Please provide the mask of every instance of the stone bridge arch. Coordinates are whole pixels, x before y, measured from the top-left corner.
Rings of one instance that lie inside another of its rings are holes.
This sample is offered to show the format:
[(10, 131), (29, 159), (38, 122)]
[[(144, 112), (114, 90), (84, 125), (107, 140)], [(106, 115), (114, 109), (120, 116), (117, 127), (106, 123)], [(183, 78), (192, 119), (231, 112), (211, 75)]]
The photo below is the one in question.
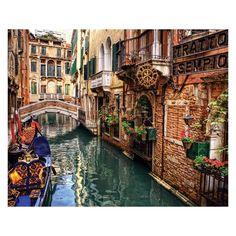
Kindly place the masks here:
[(79, 119), (78, 114), (79, 106), (62, 101), (58, 100), (49, 101), (51, 100), (47, 101), (40, 101), (36, 103), (30, 104), (20, 108), (19, 111), (20, 117), (22, 121), (23, 122), (27, 121), (33, 115), (38, 115), (49, 112), (58, 113), (60, 113), (71, 117), (78, 121)]

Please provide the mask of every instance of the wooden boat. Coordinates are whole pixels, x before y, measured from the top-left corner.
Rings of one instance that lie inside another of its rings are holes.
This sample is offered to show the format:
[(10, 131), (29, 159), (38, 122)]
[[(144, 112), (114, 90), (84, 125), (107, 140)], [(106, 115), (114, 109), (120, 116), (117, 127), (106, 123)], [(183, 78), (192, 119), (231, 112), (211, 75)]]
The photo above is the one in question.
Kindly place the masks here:
[(35, 137), (31, 146), (30, 150), (25, 151), (25, 150), (18, 151), (17, 156), (20, 152), (23, 153), (21, 157), (17, 157), (17, 161), (9, 171), (8, 174), (8, 206), (43, 206), (50, 186), (51, 173), (52, 167), (50, 146), (45, 136), (39, 136)]

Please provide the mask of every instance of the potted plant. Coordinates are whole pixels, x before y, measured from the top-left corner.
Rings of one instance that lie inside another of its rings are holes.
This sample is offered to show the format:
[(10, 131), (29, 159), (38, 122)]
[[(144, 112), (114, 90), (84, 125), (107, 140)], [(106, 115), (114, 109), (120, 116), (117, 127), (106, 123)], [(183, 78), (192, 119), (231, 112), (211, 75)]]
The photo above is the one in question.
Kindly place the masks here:
[(146, 136), (147, 132), (145, 127), (142, 125), (141, 126), (137, 127), (139, 126), (135, 126), (135, 134), (137, 138), (143, 140), (141, 141), (146, 141)]
[(180, 133), (180, 137), (182, 142), (185, 149), (190, 149), (192, 145), (193, 141), (191, 137), (191, 134), (189, 132), (183, 131)]
[(204, 172), (211, 174), (218, 175), (218, 176), (223, 177), (228, 176), (228, 164), (227, 162), (223, 162), (219, 160), (215, 159), (210, 159), (207, 157), (202, 155), (198, 155), (194, 160), (194, 167), (199, 170), (199, 171)]
[(133, 127), (132, 127), (130, 122), (126, 120), (125, 119), (122, 123), (122, 128), (123, 126), (124, 130), (127, 135), (133, 135), (135, 132)]

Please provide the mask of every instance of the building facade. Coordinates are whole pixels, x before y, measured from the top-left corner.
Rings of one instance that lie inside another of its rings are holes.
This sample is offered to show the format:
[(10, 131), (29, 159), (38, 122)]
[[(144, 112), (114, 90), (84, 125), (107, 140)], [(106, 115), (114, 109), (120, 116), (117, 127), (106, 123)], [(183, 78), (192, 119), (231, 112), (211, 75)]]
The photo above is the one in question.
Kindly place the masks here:
[(29, 53), (28, 48), (30, 35), (28, 30), (23, 29), (11, 30), (9, 28), (8, 33), (8, 115), (14, 110), (15, 110), (22, 106), (29, 104), (29, 66), (28, 61)]
[(71, 53), (70, 44), (67, 44), (65, 40), (61, 37), (59, 33), (49, 32), (45, 31), (45, 32), (36, 33), (36, 35), (31, 35), (29, 46), (30, 54), (29, 58), (30, 70), (30, 102), (36, 102), (41, 100), (50, 99), (58, 99), (70, 102), (72, 94), (71, 75), (70, 76)]
[[(115, 56), (113, 52), (113, 49), (118, 42), (123, 39), (124, 31), (122, 30), (81, 30), (78, 34), (79, 37), (78, 44), (77, 64), (78, 68), (78, 92), (80, 99), (80, 103), (81, 107), (80, 112), (80, 121), (85, 126), (95, 135), (101, 135), (102, 126), (100, 116), (103, 113), (108, 113), (112, 108), (114, 113), (116, 113), (117, 118), (119, 114), (119, 104), (115, 102), (115, 98), (119, 100), (123, 90), (123, 85), (122, 81), (119, 81), (115, 73), (114, 64), (114, 60)], [(121, 127), (117, 121), (116, 136), (112, 130), (111, 132), (109, 126), (107, 129), (106, 135), (114, 140), (119, 139), (119, 134)]]
[[(74, 71), (77, 85), (80, 108), (79, 114), (81, 123), (93, 133), (122, 149), (129, 158), (141, 158), (149, 166), (152, 176), (187, 201), (199, 205), (228, 205), (228, 177), (197, 170), (194, 166), (194, 159), (199, 156), (206, 156), (211, 161), (227, 162), (228, 127), (227, 116), (227, 104), (228, 80), (228, 30), (161, 30), (155, 29), (153, 30), (78, 30), (76, 38), (77, 42), (76, 61), (77, 65)], [(186, 147), (180, 135), (184, 134), (193, 139), (190, 146)], [(219, 120), (218, 114), (220, 110), (221, 115)], [(220, 105), (224, 105), (223, 111)]]

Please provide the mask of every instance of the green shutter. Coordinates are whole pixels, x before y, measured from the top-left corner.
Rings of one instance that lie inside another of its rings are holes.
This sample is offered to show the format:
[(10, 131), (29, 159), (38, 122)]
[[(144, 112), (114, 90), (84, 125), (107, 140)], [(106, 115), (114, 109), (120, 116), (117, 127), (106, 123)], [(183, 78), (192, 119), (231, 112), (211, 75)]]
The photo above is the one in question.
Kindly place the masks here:
[(118, 56), (120, 44), (120, 41), (112, 45), (112, 71), (114, 72), (118, 70)]
[(81, 74), (83, 70), (83, 49), (84, 49), (82, 46), (81, 51), (80, 60), (80, 64)]
[(75, 59), (72, 65), (71, 70), (71, 75), (74, 75), (76, 72), (76, 66), (77, 60)]
[(72, 55), (74, 50), (74, 49), (77, 43), (77, 29), (73, 39), (71, 47)]
[(196, 156), (200, 155), (209, 156), (210, 146), (210, 142), (208, 141), (204, 141), (206, 142), (194, 142), (191, 147), (191, 148), (187, 150), (187, 157), (192, 158), (190, 159), (195, 159), (196, 157)]
[(96, 57), (94, 57), (93, 60), (93, 74), (97, 73), (96, 72)]

